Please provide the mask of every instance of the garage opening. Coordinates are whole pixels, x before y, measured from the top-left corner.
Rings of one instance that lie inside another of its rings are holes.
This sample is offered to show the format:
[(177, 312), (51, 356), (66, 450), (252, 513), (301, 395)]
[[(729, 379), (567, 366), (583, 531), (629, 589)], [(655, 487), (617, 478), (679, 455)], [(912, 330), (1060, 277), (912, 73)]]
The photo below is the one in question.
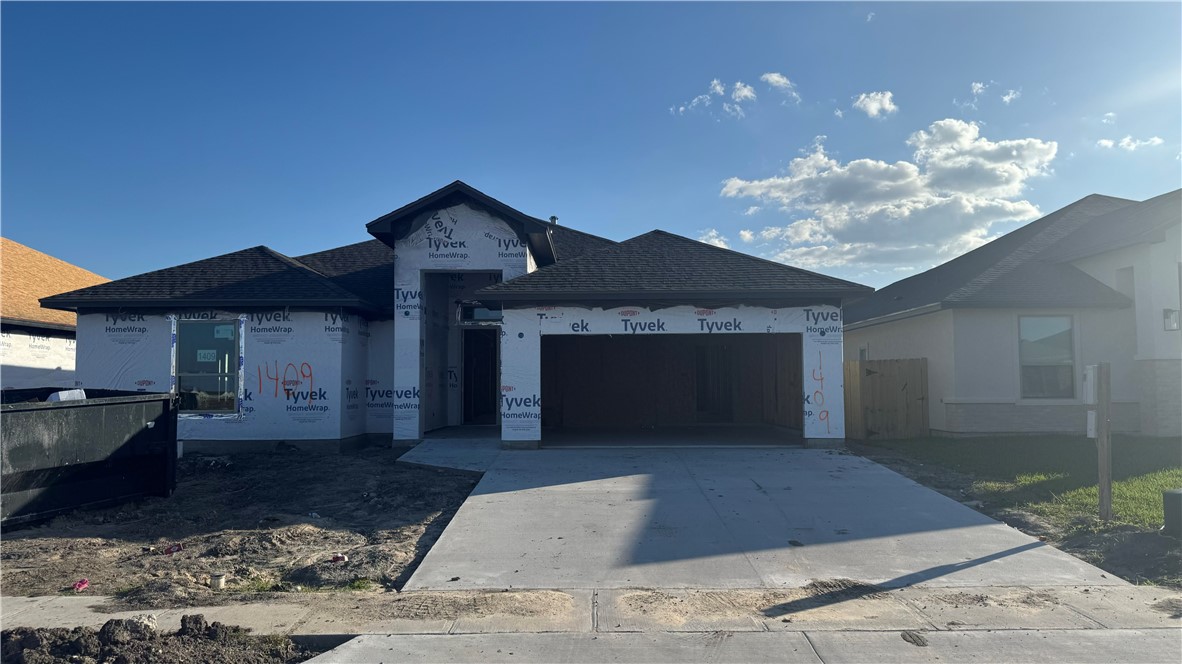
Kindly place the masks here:
[(542, 421), (544, 445), (618, 441), (756, 444), (799, 443), (804, 419), (801, 398), (801, 338), (799, 334), (672, 335), (585, 336), (549, 335), (542, 336)]

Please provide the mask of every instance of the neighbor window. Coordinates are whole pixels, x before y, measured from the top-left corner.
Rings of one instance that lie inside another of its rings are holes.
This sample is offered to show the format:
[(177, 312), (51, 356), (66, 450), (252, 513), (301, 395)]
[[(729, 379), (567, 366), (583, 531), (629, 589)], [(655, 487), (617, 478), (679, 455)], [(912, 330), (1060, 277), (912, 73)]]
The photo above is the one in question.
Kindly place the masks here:
[(1074, 363), (1072, 319), (1068, 316), (1024, 316), (1019, 318), (1020, 337), (1019, 350), (1021, 386), (1021, 398), (1074, 398)]
[(238, 351), (237, 326), (235, 321), (180, 321), (177, 328), (177, 386), (181, 411), (217, 413), (236, 411), (238, 386)]

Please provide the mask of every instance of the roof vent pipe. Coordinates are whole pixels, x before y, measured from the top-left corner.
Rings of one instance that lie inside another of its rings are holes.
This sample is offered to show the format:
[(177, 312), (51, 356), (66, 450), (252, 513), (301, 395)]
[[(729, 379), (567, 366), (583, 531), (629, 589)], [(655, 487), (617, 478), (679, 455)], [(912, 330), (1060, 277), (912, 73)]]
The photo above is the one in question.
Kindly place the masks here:
[(558, 217), (553, 215), (549, 217), (549, 220), (551, 224), (557, 225), (558, 221)]

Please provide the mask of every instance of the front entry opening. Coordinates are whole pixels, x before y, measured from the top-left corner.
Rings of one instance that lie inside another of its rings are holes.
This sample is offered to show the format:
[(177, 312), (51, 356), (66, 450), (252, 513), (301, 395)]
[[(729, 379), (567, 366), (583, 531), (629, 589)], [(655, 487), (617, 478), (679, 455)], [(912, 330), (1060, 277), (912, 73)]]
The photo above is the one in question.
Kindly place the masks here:
[(462, 379), (463, 393), (463, 423), (485, 425), (496, 424), (499, 411), (499, 340), (500, 328), (463, 329), (463, 375)]

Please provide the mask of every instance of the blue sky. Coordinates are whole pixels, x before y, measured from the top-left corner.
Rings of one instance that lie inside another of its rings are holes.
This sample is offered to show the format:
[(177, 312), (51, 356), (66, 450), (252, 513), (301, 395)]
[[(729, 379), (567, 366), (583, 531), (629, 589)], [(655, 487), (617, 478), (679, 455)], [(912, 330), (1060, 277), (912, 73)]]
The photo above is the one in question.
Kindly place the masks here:
[(1141, 200), (1182, 186), (1182, 12), (1180, 4), (938, 4), (934, 3), (716, 4), (33, 4), (5, 2), (2, 7), (2, 234), (113, 279), (261, 244), (293, 256), (366, 239), (365, 223), (458, 178), (529, 214), (616, 239), (659, 228), (879, 287), (914, 273), (1093, 192)]

